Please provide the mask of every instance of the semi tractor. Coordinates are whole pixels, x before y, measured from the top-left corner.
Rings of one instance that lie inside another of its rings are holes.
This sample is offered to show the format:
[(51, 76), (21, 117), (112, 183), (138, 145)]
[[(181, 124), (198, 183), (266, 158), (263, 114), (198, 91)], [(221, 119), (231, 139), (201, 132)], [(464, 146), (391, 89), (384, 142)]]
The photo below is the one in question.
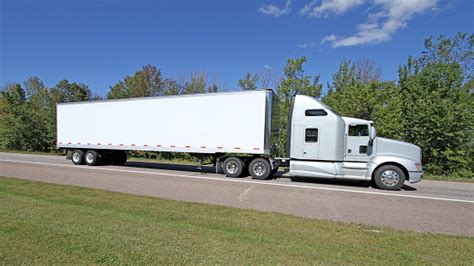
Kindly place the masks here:
[(137, 98), (84, 102), (61, 103), (57, 105), (57, 149), (67, 150), (67, 158), (77, 165), (84, 164), (91, 166), (102, 164), (125, 165), (128, 151), (181, 152), (189, 153), (200, 159), (213, 158), (216, 165), (227, 177), (237, 177), (251, 175), (253, 179), (269, 179), (282, 165), (287, 171), (284, 176), (297, 177), (363, 180), (371, 181), (380, 189), (397, 190), (407, 181), (412, 183), (421, 181), (423, 173), (421, 161), (421, 149), (414, 144), (378, 137), (372, 121), (341, 116), (317, 99), (309, 96), (297, 95), (293, 98), (287, 122), (286, 156), (279, 156), (278, 136), (281, 132), (279, 110), (279, 100), (271, 90), (234, 92)]

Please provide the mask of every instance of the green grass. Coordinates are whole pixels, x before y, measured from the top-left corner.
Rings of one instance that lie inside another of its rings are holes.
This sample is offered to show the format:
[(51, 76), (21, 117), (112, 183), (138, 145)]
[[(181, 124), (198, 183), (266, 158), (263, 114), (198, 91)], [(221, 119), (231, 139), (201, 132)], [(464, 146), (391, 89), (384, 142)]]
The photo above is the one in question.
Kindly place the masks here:
[(474, 177), (471, 178), (467, 177), (452, 176), (440, 175), (434, 175), (428, 174), (423, 176), (423, 180), (427, 180), (444, 181), (464, 182), (470, 183), (474, 183)]
[(301, 218), (287, 215), (168, 200), (89, 189), (6, 178), (0, 178), (0, 264), (64, 264), (68, 263), (83, 264), (105, 263), (148, 264), (306, 264), (325, 263), (378, 264), (382, 263), (397, 264), (420, 263), (433, 264), (471, 264), (474, 260), (474, 238), (406, 232), (374, 227)]

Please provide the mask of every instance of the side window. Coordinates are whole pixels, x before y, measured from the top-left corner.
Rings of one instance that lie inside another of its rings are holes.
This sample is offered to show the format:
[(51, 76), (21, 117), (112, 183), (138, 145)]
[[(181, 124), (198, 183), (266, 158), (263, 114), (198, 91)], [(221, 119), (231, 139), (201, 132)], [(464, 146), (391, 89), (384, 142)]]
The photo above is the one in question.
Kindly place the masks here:
[(316, 128), (307, 128), (305, 131), (305, 142), (310, 142), (314, 143), (318, 141), (318, 129)]
[(350, 125), (349, 128), (349, 136), (369, 136), (369, 132), (368, 125)]
[(305, 110), (305, 116), (326, 116), (327, 114), (327, 112), (323, 109), (307, 109), (309, 110)]

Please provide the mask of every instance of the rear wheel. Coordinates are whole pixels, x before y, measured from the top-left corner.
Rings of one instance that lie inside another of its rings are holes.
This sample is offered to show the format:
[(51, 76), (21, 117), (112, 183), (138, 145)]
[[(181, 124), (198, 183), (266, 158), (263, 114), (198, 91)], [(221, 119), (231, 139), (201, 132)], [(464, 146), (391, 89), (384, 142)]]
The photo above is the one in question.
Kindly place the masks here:
[(76, 165), (80, 165), (84, 164), (84, 152), (81, 150), (75, 150), (72, 152), (72, 156), (71, 158), (72, 162)]
[(243, 161), (239, 158), (235, 157), (230, 157), (226, 159), (223, 164), (223, 170), (226, 176), (229, 177), (238, 177), (242, 174), (244, 165)]
[(249, 172), (251, 175), (253, 179), (265, 180), (266, 179), (270, 177), (272, 173), (271, 165), (269, 161), (263, 158), (256, 158), (250, 163), (249, 168)]
[(388, 190), (399, 190), (403, 185), (405, 181), (405, 174), (402, 169), (394, 165), (384, 165), (377, 169), (374, 173), (374, 181), (377, 187), (381, 189)]
[(93, 150), (90, 150), (86, 152), (84, 156), (85, 163), (90, 166), (94, 166), (99, 164), (100, 162), (101, 157), (100, 156), (97, 152)]
[(114, 152), (112, 156), (112, 163), (115, 165), (124, 165), (127, 161), (127, 153), (124, 151), (116, 151), (118, 152)]

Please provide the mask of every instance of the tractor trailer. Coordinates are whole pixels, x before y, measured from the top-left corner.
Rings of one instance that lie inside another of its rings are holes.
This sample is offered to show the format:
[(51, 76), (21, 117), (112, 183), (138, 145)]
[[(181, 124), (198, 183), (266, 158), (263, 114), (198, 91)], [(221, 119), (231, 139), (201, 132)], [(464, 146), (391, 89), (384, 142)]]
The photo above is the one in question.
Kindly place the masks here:
[(227, 177), (237, 177), (249, 174), (255, 179), (269, 179), (281, 165), (287, 167), (288, 171), (285, 176), (296, 177), (349, 179), (371, 181), (380, 189), (397, 190), (407, 181), (412, 183), (422, 181), (421, 148), (409, 143), (378, 137), (372, 121), (341, 116), (315, 98), (301, 95), (294, 96), (287, 122), (286, 156), (278, 156), (280, 148), (277, 143), (280, 132), (279, 100), (271, 90), (257, 91), (231, 92), (173, 96), (149, 97), (86, 102), (61, 103), (57, 105), (57, 149), (67, 150), (67, 159), (71, 159), (74, 164), (86, 164), (90, 166), (105, 164), (124, 165), (127, 160), (127, 151), (185, 152), (201, 158), (213, 157), (216, 165)]

